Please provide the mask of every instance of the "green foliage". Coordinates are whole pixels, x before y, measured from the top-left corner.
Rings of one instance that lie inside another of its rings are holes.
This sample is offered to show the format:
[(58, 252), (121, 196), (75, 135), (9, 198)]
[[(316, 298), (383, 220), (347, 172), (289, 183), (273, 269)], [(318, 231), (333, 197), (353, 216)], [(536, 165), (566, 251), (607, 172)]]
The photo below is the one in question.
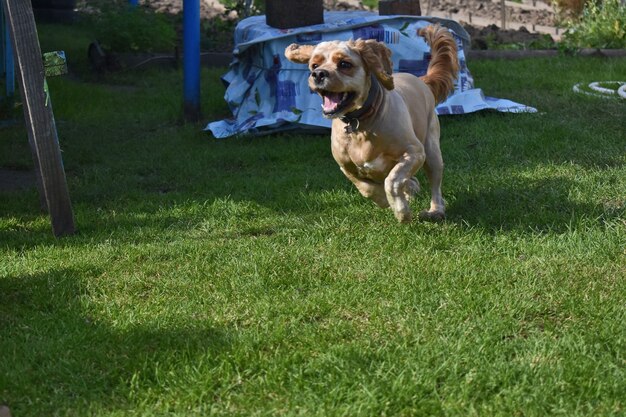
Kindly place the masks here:
[(238, 21), (237, 20), (229, 19), (225, 16), (216, 16), (208, 20), (201, 21), (201, 30), (204, 35), (201, 39), (201, 46), (205, 49), (209, 49), (213, 51), (221, 51), (228, 52), (232, 50), (233, 44), (233, 34)]
[[(4, 121), (17, 119), (21, 115), (15, 103), (15, 99), (12, 97), (5, 97), (2, 95), (0, 95), (0, 129)], [(0, 82), (0, 94), (4, 94), (3, 89), (4, 87), (2, 82)]]
[(101, 13), (93, 17), (93, 29), (98, 40), (105, 49), (116, 52), (150, 52), (171, 50), (174, 46), (176, 41), (176, 32), (173, 24), (165, 15), (154, 12), (147, 8), (122, 6), (123, 7), (110, 7), (103, 9)]
[(362, 4), (371, 8), (378, 8), (378, 5), (379, 1), (377, 0), (362, 0)]
[(626, 48), (626, 6), (620, 4), (620, 0), (605, 0), (601, 2), (598, 0), (593, 0), (587, 3), (579, 20), (570, 20), (567, 24), (567, 30), (563, 37), (563, 42), (566, 47), (571, 48)]
[[(231, 52), (233, 47), (233, 33), (240, 19), (250, 16), (257, 15), (264, 13), (265, 5), (262, 0), (221, 0), (225, 8), (224, 14), (215, 16), (210, 19), (201, 21), (202, 32), (206, 35), (201, 39), (201, 46), (205, 49), (216, 51)], [(235, 15), (238, 19), (234, 18)]]
[(226, 10), (225, 14), (228, 15), (230, 12), (235, 11), (239, 17), (243, 17), (261, 14), (264, 13), (265, 7), (265, 2), (262, 0), (222, 0), (221, 3), (225, 6)]
[(537, 36), (537, 37), (531, 40), (523, 42), (522, 41), (516, 42), (504, 43), (497, 40), (494, 36), (490, 34), (485, 39), (487, 45), (486, 49), (493, 50), (538, 50), (553, 49), (556, 45), (551, 36), (546, 34)]
[[(0, 130), (4, 122), (10, 121), (21, 118), (22, 115), (21, 111), (21, 107), (16, 100), (16, 96), (6, 96), (6, 82), (4, 76), (0, 72)], [(15, 90), (15, 94), (19, 95), (19, 91)], [(17, 85), (14, 87), (17, 89)]]

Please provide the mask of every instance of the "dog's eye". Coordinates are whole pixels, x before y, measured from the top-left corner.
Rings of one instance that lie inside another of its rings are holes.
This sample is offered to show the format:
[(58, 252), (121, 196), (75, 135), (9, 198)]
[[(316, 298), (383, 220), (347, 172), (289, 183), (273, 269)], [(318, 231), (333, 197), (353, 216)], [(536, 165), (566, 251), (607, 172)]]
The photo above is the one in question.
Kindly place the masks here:
[(350, 62), (346, 61), (340, 61), (338, 65), (339, 68), (342, 69), (349, 69), (353, 67), (353, 66)]
[(314, 70), (319, 67), (319, 65), (314, 63), (314, 64), (311, 65), (311, 68)]

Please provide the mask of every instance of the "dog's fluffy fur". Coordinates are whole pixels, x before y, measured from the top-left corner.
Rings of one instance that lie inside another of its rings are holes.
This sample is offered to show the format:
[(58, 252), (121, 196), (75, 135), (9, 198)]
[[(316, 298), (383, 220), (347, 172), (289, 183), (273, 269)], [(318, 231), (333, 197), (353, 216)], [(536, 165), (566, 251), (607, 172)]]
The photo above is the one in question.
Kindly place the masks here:
[(440, 128), (434, 106), (451, 94), (458, 71), (457, 49), (455, 41), (447, 29), (439, 26), (428, 26), (420, 32), (431, 47), (431, 59), (426, 75), (419, 78), (407, 73), (392, 74), (391, 51), (382, 43), (372, 40), (322, 42), (316, 46), (291, 44), (285, 51), (286, 57), (293, 62), (308, 64), (311, 71), (309, 86), (323, 98), (322, 110), (325, 116), (332, 119), (331, 147), (333, 155), (345, 176), (353, 182), (363, 196), (373, 200), (379, 207), (390, 207), (400, 222), (411, 222), (412, 216), (408, 201), (419, 191), (420, 186), (414, 175), (423, 165), (431, 187), (431, 208), (423, 211), (419, 217), (435, 220), (444, 219), (445, 207), (441, 192), (443, 165), (439, 142)]

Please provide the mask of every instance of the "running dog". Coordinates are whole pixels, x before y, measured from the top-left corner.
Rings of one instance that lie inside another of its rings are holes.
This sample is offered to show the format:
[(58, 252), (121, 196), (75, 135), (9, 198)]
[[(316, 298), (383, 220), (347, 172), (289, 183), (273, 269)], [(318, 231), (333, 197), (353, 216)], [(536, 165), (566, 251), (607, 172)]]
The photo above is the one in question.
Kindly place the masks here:
[(435, 110), (436, 104), (446, 99), (453, 90), (458, 71), (457, 47), (454, 39), (447, 29), (437, 25), (424, 28), (419, 32), (431, 46), (431, 58), (426, 74), (420, 78), (408, 73), (392, 73), (391, 51), (384, 43), (368, 40), (322, 42), (316, 46), (292, 44), (286, 48), (285, 55), (291, 62), (308, 64), (310, 70), (309, 87), (321, 96), (323, 116), (332, 119), (331, 147), (333, 156), (347, 178), (352, 181), (363, 196), (372, 200), (380, 207), (390, 207), (399, 221), (403, 223), (411, 222), (413, 216), (408, 202), (421, 189), (415, 174), (423, 165), (431, 188), (430, 209), (420, 212), (420, 218), (434, 220), (445, 219), (445, 205), (441, 190), (443, 163), (439, 144), (440, 126)]

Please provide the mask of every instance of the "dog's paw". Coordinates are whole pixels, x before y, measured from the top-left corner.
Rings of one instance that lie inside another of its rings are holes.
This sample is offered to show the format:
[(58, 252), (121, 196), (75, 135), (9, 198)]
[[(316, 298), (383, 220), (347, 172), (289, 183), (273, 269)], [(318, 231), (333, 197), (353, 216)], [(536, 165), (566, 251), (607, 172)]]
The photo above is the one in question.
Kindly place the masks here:
[(405, 211), (394, 211), (394, 214), (397, 219), (400, 223), (406, 224), (411, 222), (413, 218), (412, 213), (409, 209)]
[(418, 180), (414, 177), (412, 177), (405, 181), (404, 185), (404, 189), (403, 191), (406, 199), (408, 200), (412, 200), (421, 190), (421, 188)]
[(433, 210), (433, 211), (428, 210), (424, 210), (419, 213), (419, 219), (424, 221), (439, 222), (445, 220), (445, 212)]

